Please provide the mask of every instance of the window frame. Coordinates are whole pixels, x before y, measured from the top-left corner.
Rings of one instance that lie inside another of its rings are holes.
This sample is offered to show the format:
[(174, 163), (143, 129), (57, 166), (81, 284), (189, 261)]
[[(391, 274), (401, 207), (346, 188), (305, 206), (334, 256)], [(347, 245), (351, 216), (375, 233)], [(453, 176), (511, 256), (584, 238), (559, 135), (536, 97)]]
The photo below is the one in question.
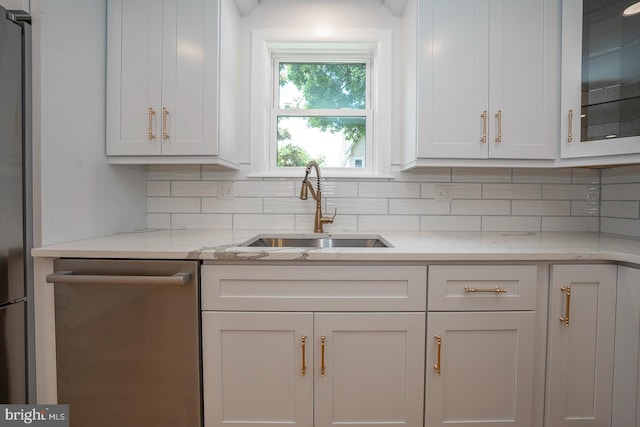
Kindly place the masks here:
[[(302, 169), (304, 167), (283, 167), (277, 165), (278, 148), (277, 131), (279, 117), (363, 117), (365, 121), (365, 152), (364, 161), (365, 167), (357, 168), (372, 174), (373, 124), (373, 113), (371, 95), (372, 56), (370, 52), (351, 52), (347, 53), (339, 52), (325, 52), (313, 54), (308, 53), (282, 52), (274, 51), (272, 55), (272, 65), (273, 87), (270, 117), (269, 161), (270, 167), (276, 170)], [(280, 108), (280, 80), (279, 71), (281, 63), (311, 63), (326, 64), (343, 63), (366, 64), (365, 109), (316, 109)], [(323, 172), (338, 172), (343, 169), (351, 169), (346, 167), (334, 167), (322, 166)]]
[[(370, 58), (369, 77), (367, 82), (371, 116), (367, 120), (367, 145), (366, 168), (322, 168), (323, 176), (329, 177), (380, 178), (392, 178), (391, 167), (392, 63), (392, 43), (391, 30), (384, 29), (360, 30), (339, 30), (316, 32), (309, 30), (279, 29), (256, 29), (252, 31), (251, 52), (251, 95), (250, 110), (251, 168), (250, 177), (298, 177), (303, 171), (304, 167), (277, 167), (277, 122), (273, 112), (278, 94), (274, 93), (279, 83), (279, 72), (274, 66), (274, 57), (306, 58), (306, 62), (322, 62), (323, 58), (361, 59), (366, 57)], [(304, 116), (314, 110), (300, 110)]]

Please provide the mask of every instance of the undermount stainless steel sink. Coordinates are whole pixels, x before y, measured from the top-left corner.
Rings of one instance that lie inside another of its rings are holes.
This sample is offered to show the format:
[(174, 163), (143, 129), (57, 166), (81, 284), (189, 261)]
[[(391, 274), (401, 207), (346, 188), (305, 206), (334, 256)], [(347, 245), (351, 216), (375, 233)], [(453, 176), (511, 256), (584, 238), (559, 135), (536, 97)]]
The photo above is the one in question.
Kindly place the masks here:
[(336, 247), (345, 248), (383, 248), (392, 246), (381, 237), (376, 235), (372, 236), (354, 235), (347, 236), (325, 235), (314, 236), (312, 235), (257, 235), (240, 246), (253, 247), (272, 247), (276, 248), (293, 247), (326, 248), (332, 248)]

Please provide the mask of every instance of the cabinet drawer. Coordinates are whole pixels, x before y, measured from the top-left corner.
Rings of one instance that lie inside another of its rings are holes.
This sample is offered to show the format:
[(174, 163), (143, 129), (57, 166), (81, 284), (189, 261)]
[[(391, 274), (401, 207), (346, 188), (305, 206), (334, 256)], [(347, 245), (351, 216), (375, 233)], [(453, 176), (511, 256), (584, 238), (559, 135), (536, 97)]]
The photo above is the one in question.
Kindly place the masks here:
[(201, 279), (202, 310), (310, 311), (426, 311), (426, 290), (427, 268), (422, 266), (270, 266), (203, 265)]
[(428, 297), (428, 311), (466, 311), (535, 310), (536, 299), (537, 267), (533, 265), (523, 266), (429, 266)]

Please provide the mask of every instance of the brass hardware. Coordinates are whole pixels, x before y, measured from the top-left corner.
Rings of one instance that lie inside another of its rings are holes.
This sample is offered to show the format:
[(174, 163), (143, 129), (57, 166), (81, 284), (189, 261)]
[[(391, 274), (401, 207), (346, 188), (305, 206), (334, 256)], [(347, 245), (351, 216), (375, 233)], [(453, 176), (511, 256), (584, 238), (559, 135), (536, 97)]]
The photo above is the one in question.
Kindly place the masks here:
[(153, 133), (153, 116), (157, 113), (150, 107), (149, 106), (148, 113), (148, 139), (151, 140), (155, 139), (156, 137)]
[[(308, 192), (310, 191), (313, 198), (316, 202), (316, 206), (314, 222), (314, 233), (323, 233), (323, 225), (326, 223), (332, 224), (337, 213), (337, 208), (334, 212), (333, 216), (329, 217), (326, 217), (322, 215), (321, 200), (320, 169), (318, 163), (314, 161), (310, 161), (306, 167), (305, 176), (302, 183), (300, 198), (302, 200), (308, 200)], [(316, 170), (317, 180), (317, 189), (314, 190), (313, 185), (307, 180), (312, 167)]]
[(441, 355), (442, 337), (439, 335), (435, 335), (435, 339), (437, 343), (437, 362), (434, 366), (435, 371), (438, 376), (441, 374)]
[(568, 141), (570, 144), (573, 140), (572, 124), (573, 120), (573, 111), (574, 110), (570, 109), (568, 115), (568, 137)]
[(501, 130), (502, 122), (502, 115), (501, 110), (498, 110), (497, 114), (495, 116), (497, 119), (497, 136), (495, 139), (496, 142), (501, 143), (502, 137), (502, 128)]
[(306, 364), (306, 335), (301, 336), (302, 350), (302, 366), (301, 370), (302, 376), (305, 376), (307, 367)]
[(487, 112), (486, 110), (481, 114), (481, 118), (483, 119), (483, 129), (481, 141), (482, 143), (486, 143), (487, 141)]
[(167, 116), (171, 113), (164, 107), (163, 106), (162, 129), (162, 135), (163, 139), (169, 139), (170, 137), (167, 131)]
[(565, 307), (565, 315), (564, 317), (560, 317), (560, 321), (564, 322), (565, 327), (569, 327), (570, 323), (570, 308), (571, 290), (571, 286), (565, 286), (567, 287), (562, 287), (560, 288), (561, 292), (565, 292), (566, 296)]
[(505, 293), (508, 291), (505, 289), (501, 288), (498, 286), (494, 287), (496, 288), (488, 289), (478, 289), (467, 286), (464, 288), (466, 293)]
[(321, 376), (325, 376), (325, 368), (326, 370), (325, 363), (325, 344), (326, 338), (325, 336), (321, 336)]

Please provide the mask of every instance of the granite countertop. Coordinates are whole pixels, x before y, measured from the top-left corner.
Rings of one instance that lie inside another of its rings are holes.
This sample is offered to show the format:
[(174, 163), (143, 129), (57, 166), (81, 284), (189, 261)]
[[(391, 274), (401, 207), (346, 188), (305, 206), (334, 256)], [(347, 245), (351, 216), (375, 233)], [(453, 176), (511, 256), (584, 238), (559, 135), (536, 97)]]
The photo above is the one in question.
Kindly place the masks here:
[[(186, 259), (233, 262), (242, 261), (378, 261), (408, 261), (423, 262), (446, 261), (560, 261), (583, 260), (625, 262), (640, 265), (640, 240), (630, 239), (596, 233), (572, 232), (414, 232), (382, 231), (378, 233), (326, 233), (322, 236), (341, 235), (366, 235), (379, 234), (394, 247), (388, 248), (276, 248), (244, 247), (240, 245), (258, 234), (273, 235), (278, 231), (234, 230), (152, 230), (108, 236), (32, 249), (34, 257), (132, 258), (139, 259)], [(315, 235), (283, 231), (279, 234)]]

